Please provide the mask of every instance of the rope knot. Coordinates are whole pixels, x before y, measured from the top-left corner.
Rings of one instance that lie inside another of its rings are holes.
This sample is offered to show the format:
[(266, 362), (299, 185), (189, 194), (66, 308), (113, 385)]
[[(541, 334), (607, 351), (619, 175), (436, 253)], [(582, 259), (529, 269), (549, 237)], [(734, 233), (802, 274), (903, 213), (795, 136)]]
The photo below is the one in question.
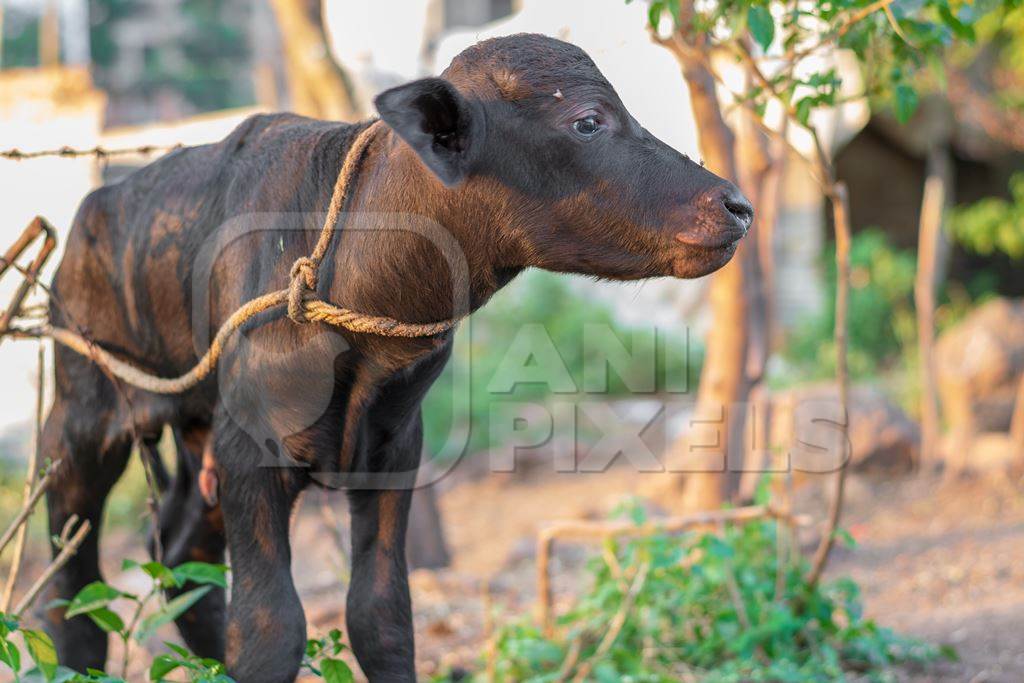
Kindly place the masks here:
[(288, 316), (294, 323), (305, 323), (309, 321), (304, 308), (303, 298), (306, 291), (315, 292), (317, 285), (318, 262), (312, 257), (305, 256), (297, 259), (293, 264), (290, 271), (290, 282), (288, 290), (288, 300), (287, 304)]

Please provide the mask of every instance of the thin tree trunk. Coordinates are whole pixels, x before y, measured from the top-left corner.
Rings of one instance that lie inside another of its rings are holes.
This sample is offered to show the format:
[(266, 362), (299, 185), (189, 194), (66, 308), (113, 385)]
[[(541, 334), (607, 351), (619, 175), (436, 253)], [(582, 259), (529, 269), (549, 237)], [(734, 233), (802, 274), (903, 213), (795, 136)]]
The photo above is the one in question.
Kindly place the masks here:
[(751, 410), (747, 420), (754, 420), (746, 427), (747, 441), (744, 451), (746, 462), (739, 481), (738, 500), (744, 502), (752, 501), (763, 473), (772, 470), (769, 427), (770, 422), (771, 395), (763, 380), (768, 360), (773, 349), (773, 337), (775, 328), (773, 299), (774, 247), (774, 235), (778, 212), (782, 173), (786, 160), (786, 147), (777, 139), (766, 141), (752, 119), (753, 113), (746, 110), (737, 141), (741, 148), (749, 146), (757, 149), (758, 159), (740, 163), (741, 176), (745, 169), (757, 169), (756, 175), (743, 181), (744, 191), (748, 185), (757, 189), (747, 195), (755, 205), (755, 221), (750, 235), (746, 239), (756, 241), (756, 260), (751, 269), (752, 276), (746, 282), (750, 308), (749, 335), (746, 371), (749, 383), (748, 401)]
[(60, 65), (60, 25), (58, 4), (56, 0), (47, 0), (44, 9), (39, 26), (39, 62), (41, 67), (54, 67)]
[[(832, 207), (836, 240), (837, 289), (836, 295), (834, 336), (836, 351), (836, 372), (841, 414), (846, 423), (845, 434), (849, 434), (849, 383), (847, 357), (850, 258), (851, 231), (849, 221), (848, 193), (844, 182), (833, 182), (829, 199)], [(815, 585), (823, 572), (833, 545), (843, 505), (848, 452), (838, 454), (840, 461), (833, 479), (833, 488), (825, 527), (812, 561), (807, 580), (810, 585)]]
[(314, 0), (312, 5), (306, 0), (270, 0), (280, 29), (285, 57), (292, 110), (302, 114), (329, 120), (356, 120), (361, 114), (352, 85), (346, 73), (332, 56), (321, 12), (321, 2)]
[(935, 373), (934, 349), (936, 292), (938, 285), (936, 272), (938, 267), (939, 245), (946, 191), (944, 165), (948, 164), (944, 151), (934, 150), (929, 155), (929, 171), (926, 179), (919, 226), (918, 266), (915, 284), (915, 300), (919, 349), (919, 372), (921, 388), (921, 463), (936, 461), (939, 433), (939, 419)]
[[(742, 449), (745, 412), (739, 405), (748, 389), (744, 371), (747, 349), (748, 303), (745, 296), (746, 268), (751, 243), (744, 241), (729, 264), (713, 276), (709, 291), (709, 305), (712, 312), (712, 325), (706, 341), (706, 353), (699, 383), (695, 417), (718, 423), (717, 449), (721, 454), (724, 471), (693, 472), (685, 475), (682, 506), (686, 510), (707, 510), (719, 508), (729, 498), (729, 463), (735, 460), (734, 451)], [(713, 78), (704, 65), (684, 57), (683, 73), (688, 86), (694, 117), (698, 124), (698, 138), (702, 156), (710, 170), (731, 181), (738, 182), (735, 152), (735, 138), (722, 116)], [(695, 445), (684, 437), (683, 446), (692, 453)]]
[[(692, 434), (683, 437), (672, 449), (669, 458), (674, 467), (705, 470), (684, 472), (681, 508), (688, 510), (714, 509), (721, 506), (738, 483), (738, 479), (727, 476), (729, 464), (735, 462), (744, 445), (745, 405), (749, 384), (746, 374), (750, 312), (748, 299), (750, 271), (757, 259), (756, 244), (748, 239), (743, 241), (732, 260), (713, 276), (709, 291), (709, 301), (713, 320), (706, 344), (707, 351), (699, 382), (695, 419), (716, 425), (717, 437), (712, 445), (706, 438), (695, 440)], [(680, 64), (688, 88), (694, 117), (698, 124), (698, 140), (703, 159), (708, 168), (720, 176), (739, 184), (735, 138), (725, 121), (718, 101), (714, 79), (695, 47), (686, 44), (678, 31), (669, 41), (658, 41), (670, 49)], [(714, 462), (695, 462), (694, 455), (709, 446)]]

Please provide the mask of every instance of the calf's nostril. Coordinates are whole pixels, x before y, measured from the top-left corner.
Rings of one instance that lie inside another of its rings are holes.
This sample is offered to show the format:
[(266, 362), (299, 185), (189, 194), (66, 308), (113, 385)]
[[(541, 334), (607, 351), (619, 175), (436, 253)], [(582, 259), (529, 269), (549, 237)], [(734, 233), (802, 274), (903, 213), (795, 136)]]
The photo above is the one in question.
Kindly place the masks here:
[(753, 219), (754, 212), (750, 203), (742, 194), (736, 193), (731, 193), (722, 198), (722, 203), (726, 210), (738, 219), (745, 227), (749, 227)]

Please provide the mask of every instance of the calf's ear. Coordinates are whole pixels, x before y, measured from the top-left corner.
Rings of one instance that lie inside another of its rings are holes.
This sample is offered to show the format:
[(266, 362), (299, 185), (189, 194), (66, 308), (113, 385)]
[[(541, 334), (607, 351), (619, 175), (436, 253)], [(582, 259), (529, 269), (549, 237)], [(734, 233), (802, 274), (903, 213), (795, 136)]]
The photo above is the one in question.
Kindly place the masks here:
[(466, 177), (470, 161), (475, 130), (474, 113), (470, 104), (450, 82), (440, 78), (426, 78), (387, 90), (376, 97), (374, 103), (382, 119), (415, 151), (426, 166), (447, 186), (454, 186)]

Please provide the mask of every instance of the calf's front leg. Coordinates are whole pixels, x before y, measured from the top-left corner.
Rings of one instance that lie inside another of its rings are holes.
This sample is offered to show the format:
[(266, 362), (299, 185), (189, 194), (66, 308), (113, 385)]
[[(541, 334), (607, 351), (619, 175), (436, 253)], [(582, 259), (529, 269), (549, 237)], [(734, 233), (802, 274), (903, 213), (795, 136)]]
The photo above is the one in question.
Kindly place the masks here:
[(301, 489), (300, 474), (286, 469), (262, 467), (258, 446), (242, 429), (230, 424), (215, 428), (215, 451), (218, 455), (218, 473), (220, 496), (232, 569), (232, 581), (226, 633), (226, 664), (231, 678), (244, 683), (283, 683), (293, 681), (300, 667), (306, 641), (306, 626), (304, 612), (293, 582), (290, 566), (289, 519), (295, 501)]
[(412, 490), (351, 490), (350, 501), (352, 533), (352, 574), (347, 598), (346, 621), (351, 645), (361, 668), (370, 681), (393, 682), (415, 681), (413, 626), (405, 554), (405, 536)]

